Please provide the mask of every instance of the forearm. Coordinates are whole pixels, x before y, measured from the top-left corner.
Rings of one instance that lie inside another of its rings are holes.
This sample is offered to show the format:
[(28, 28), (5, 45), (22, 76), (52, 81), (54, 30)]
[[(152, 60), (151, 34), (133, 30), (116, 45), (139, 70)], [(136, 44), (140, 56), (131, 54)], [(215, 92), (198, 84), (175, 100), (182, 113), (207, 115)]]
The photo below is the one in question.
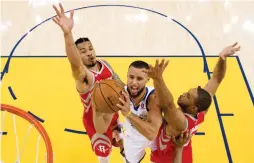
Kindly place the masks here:
[(76, 46), (71, 32), (67, 34), (64, 34), (65, 44), (66, 53), (69, 61), (71, 63), (72, 67), (78, 68), (83, 65), (82, 64), (82, 63), (79, 52)]
[(219, 83), (222, 81), (225, 75), (226, 71), (226, 59), (224, 60), (220, 57), (214, 69), (212, 78), (216, 79), (218, 82)]
[(164, 109), (165, 108), (167, 108), (172, 105), (174, 101), (172, 93), (169, 91), (163, 79), (164, 78), (153, 79), (155, 89), (156, 91), (156, 97), (158, 100), (159, 106)]
[(182, 149), (184, 148), (176, 147), (175, 155), (174, 158), (173, 163), (182, 163)]
[(157, 133), (149, 122), (142, 120), (136, 115), (132, 113), (133, 114), (130, 114), (127, 118), (136, 129), (144, 136), (149, 140), (153, 140), (157, 135)]

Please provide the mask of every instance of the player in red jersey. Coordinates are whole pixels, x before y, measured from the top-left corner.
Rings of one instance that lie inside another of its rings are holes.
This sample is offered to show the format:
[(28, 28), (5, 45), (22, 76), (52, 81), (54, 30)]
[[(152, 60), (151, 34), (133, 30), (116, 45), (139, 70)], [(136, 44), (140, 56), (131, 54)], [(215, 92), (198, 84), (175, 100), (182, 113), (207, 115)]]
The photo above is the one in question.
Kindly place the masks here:
[[(212, 98), (217, 90), (225, 75), (226, 71), (226, 57), (233, 55), (235, 52), (240, 50), (240, 47), (237, 47), (237, 42), (231, 46), (226, 47), (221, 53), (218, 61), (213, 72), (213, 75), (206, 85), (203, 90), (201, 87), (191, 89), (187, 92), (183, 94), (179, 97), (177, 102), (180, 107), (178, 109), (175, 104), (173, 96), (167, 87), (162, 76), (163, 73), (168, 64), (164, 59), (160, 64), (157, 59), (155, 66), (156, 67), (150, 66), (149, 76), (153, 79), (155, 90), (157, 102), (159, 107), (164, 114), (164, 120), (161, 126), (157, 135), (157, 150), (152, 151), (151, 157), (151, 161), (158, 163), (172, 163), (175, 153), (176, 148), (175, 147), (171, 140), (172, 135), (179, 136), (182, 131), (190, 130), (192, 134), (195, 134), (200, 124), (204, 122), (205, 116), (212, 101)], [(192, 163), (192, 152), (191, 139), (185, 146), (183, 151), (182, 163)], [(123, 93), (125, 97), (125, 101), (121, 100), (124, 107), (121, 109), (122, 114), (130, 118), (134, 115), (130, 111), (128, 99), (128, 94), (124, 92)], [(157, 121), (148, 121), (151, 125), (156, 122)], [(143, 128), (144, 130), (145, 126), (140, 126), (137, 129)], [(144, 122), (140, 122), (140, 124)]]
[[(105, 163), (109, 161), (109, 154), (110, 154), (112, 145), (119, 146), (118, 142), (116, 140), (120, 140), (117, 136), (119, 131), (115, 128), (118, 124), (118, 120), (119, 116), (118, 113), (108, 114), (104, 114), (97, 111), (97, 109), (92, 106), (91, 95), (92, 89), (95, 83), (101, 80), (108, 79), (115, 79), (120, 80), (118, 76), (107, 62), (103, 60), (97, 60), (96, 57), (95, 51), (89, 39), (87, 38), (80, 38), (75, 43), (72, 34), (72, 29), (74, 25), (73, 17), (74, 11), (71, 11), (70, 18), (66, 17), (63, 6), (59, 3), (60, 11), (58, 10), (56, 6), (53, 6), (56, 12), (57, 16), (53, 20), (56, 24), (60, 26), (64, 34), (65, 44), (66, 51), (68, 59), (71, 65), (72, 71), (73, 76), (76, 82), (76, 88), (80, 95), (81, 100), (84, 106), (83, 123), (85, 127), (89, 137), (91, 141), (92, 148), (95, 153), (98, 157), (101, 163)], [(106, 120), (108, 119), (112, 121)]]

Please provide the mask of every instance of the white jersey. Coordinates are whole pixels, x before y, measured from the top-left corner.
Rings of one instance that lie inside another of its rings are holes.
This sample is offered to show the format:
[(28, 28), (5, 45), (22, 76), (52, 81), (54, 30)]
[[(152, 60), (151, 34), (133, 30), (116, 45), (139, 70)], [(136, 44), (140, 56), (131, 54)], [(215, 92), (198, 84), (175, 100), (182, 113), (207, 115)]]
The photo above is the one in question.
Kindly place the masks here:
[[(150, 95), (154, 92), (154, 88), (150, 87), (146, 87), (145, 90), (146, 88), (146, 94), (143, 99), (139, 104), (138, 106), (134, 106), (133, 102), (131, 100), (130, 107), (131, 111), (142, 119), (144, 120), (147, 119), (148, 111), (147, 105), (148, 103), (148, 99)], [(135, 134), (135, 136), (140, 136), (145, 137), (137, 131), (134, 126), (133, 127), (129, 120), (125, 118), (124, 129), (125, 127), (125, 133), (127, 134), (131, 134), (131, 135)], [(126, 87), (125, 88), (126, 90)]]
[[(156, 149), (156, 140), (150, 141), (140, 133), (139, 132), (131, 123), (126, 117), (123, 125), (124, 129), (124, 146), (126, 158), (130, 163), (136, 163), (141, 161), (144, 156), (146, 148), (150, 147), (152, 151)], [(138, 116), (142, 119), (147, 119), (148, 111), (149, 111), (147, 107), (149, 96), (154, 92), (154, 88), (150, 87), (146, 87), (146, 93), (143, 99), (139, 104), (138, 106), (134, 106), (133, 102), (131, 102), (130, 106), (132, 113), (136, 114)], [(127, 89), (126, 85), (124, 89)]]

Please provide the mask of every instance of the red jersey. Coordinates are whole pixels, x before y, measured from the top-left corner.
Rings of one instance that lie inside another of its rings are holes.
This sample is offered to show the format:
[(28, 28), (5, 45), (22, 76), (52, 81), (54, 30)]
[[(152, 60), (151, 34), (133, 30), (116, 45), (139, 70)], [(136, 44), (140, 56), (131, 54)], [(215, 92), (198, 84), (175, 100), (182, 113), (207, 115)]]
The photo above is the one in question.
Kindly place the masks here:
[[(156, 163), (172, 163), (173, 159), (174, 161), (175, 151), (175, 146), (173, 142), (171, 140), (170, 136), (166, 135), (166, 122), (164, 121), (161, 126), (158, 133), (156, 140), (157, 146), (157, 150), (152, 152), (151, 156), (151, 160)], [(195, 118), (190, 115), (186, 113), (185, 112), (185, 116), (187, 121), (187, 129), (185, 130), (190, 130), (193, 135), (196, 133), (199, 126), (203, 121), (204, 123), (205, 112), (201, 112), (197, 114), (197, 118)], [(191, 139), (190, 141), (186, 143), (183, 149), (182, 158), (182, 163), (192, 163), (192, 152)]]
[[(97, 61), (101, 66), (101, 68), (99, 72), (94, 71), (90, 70), (88, 71), (92, 72), (93, 76), (93, 83), (90, 89), (86, 90), (88, 91), (84, 93), (80, 93), (81, 102), (82, 102), (84, 106), (83, 121), (85, 127), (88, 134), (90, 138), (90, 140), (95, 133), (96, 133), (93, 122), (93, 114), (91, 96), (92, 98), (92, 90), (96, 82), (107, 79), (112, 79), (113, 72), (112, 71), (102, 60), (97, 60)], [(116, 114), (114, 115), (109, 128), (117, 124), (118, 118), (119, 117), (118, 113), (114, 113)], [(111, 135), (113, 134), (106, 135), (111, 139)], [(108, 130), (107, 132), (109, 132)]]

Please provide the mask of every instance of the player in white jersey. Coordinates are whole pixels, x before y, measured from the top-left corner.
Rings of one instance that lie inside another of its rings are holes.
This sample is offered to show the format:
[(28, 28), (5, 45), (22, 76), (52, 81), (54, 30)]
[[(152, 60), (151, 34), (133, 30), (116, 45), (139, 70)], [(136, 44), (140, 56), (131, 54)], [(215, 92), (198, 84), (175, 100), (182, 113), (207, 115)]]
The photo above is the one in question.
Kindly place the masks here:
[[(145, 149), (149, 147), (153, 150), (156, 146), (155, 138), (160, 127), (162, 122), (161, 113), (160, 109), (156, 106), (154, 89), (151, 87), (146, 87), (146, 85), (149, 80), (148, 74), (149, 66), (146, 62), (142, 61), (135, 61), (130, 64), (128, 71), (127, 78), (127, 86), (125, 87), (129, 95), (130, 99), (130, 107), (132, 112), (132, 116), (128, 116), (128, 115), (122, 112), (122, 114), (129, 118), (125, 118), (124, 129), (124, 136), (123, 138), (124, 142), (124, 146), (126, 161), (130, 163), (138, 163), (144, 158), (145, 154)], [(153, 125), (147, 125), (146, 121), (154, 121)], [(140, 129), (140, 127), (146, 125), (145, 129)], [(118, 104), (119, 109), (125, 106), (119, 105)], [(140, 123), (140, 118), (142, 120)]]

